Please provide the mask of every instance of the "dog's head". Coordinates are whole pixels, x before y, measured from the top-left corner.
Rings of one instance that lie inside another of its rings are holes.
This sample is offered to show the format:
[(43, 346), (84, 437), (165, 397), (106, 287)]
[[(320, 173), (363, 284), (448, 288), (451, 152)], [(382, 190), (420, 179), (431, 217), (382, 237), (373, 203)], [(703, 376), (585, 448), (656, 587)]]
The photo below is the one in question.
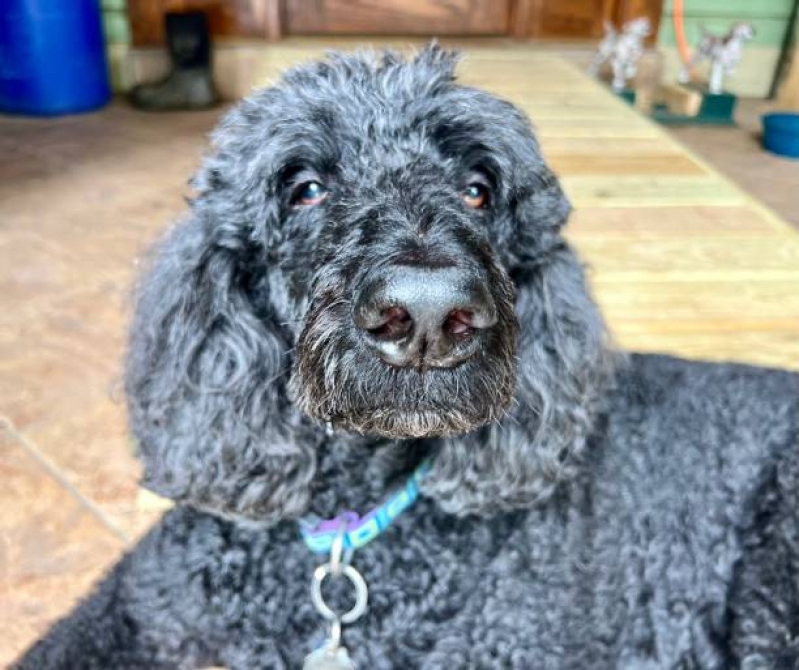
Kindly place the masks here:
[(216, 150), (197, 177), (191, 217), (166, 236), (142, 285), (126, 371), (132, 421), (147, 466), (146, 483), (160, 492), (217, 511), (267, 520), (300, 513), (307, 503), (323, 426), (384, 438), (440, 438), (440, 452), (428, 486), (456, 508), (475, 512), (492, 496), (510, 505), (545, 494), (576, 451), (587, 429), (592, 390), (603, 361), (602, 324), (584, 288), (581, 268), (559, 233), (570, 209), (557, 181), (545, 165), (526, 118), (515, 107), (484, 92), (454, 83), (454, 56), (433, 46), (408, 62), (398, 57), (338, 56), (288, 72), (278, 85), (255, 94), (229, 113), (214, 136)]

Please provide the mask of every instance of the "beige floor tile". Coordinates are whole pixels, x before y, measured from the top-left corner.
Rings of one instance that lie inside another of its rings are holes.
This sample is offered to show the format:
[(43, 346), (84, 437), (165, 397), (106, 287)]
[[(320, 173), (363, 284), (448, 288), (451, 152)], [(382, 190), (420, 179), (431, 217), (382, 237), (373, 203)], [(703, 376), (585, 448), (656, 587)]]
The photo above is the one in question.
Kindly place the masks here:
[(56, 619), (70, 610), (79, 599), (122, 553), (124, 545), (98, 518), (45, 471), (42, 467), (8, 431), (0, 427), (0, 470), (4, 487), (0, 488), (0, 566), (0, 588), (3, 607), (0, 616), (0, 665), (4, 666), (24, 649)]

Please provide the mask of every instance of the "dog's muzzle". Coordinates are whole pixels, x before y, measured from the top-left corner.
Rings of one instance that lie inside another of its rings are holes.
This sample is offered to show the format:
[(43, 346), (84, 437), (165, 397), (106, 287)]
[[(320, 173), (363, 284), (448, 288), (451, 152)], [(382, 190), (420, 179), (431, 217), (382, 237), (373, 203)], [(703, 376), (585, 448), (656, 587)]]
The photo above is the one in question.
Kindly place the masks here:
[(383, 267), (366, 277), (356, 295), (354, 306), (354, 321), (368, 347), (383, 361), (395, 367), (438, 368), (450, 368), (470, 358), (479, 350), (481, 336), (497, 323), (497, 309), (485, 283), (466, 270), (457, 267), (431, 268), (402, 265), (392, 265)]

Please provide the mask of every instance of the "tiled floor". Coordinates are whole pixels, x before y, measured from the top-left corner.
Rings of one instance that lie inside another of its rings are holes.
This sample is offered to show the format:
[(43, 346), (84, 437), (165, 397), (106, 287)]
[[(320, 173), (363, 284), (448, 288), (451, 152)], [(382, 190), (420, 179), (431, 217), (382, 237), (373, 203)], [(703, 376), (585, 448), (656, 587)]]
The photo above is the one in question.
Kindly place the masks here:
[(205, 134), (213, 126), (220, 111), (154, 117), (132, 111), (117, 103), (102, 112), (57, 120), (0, 119), (0, 302), (0, 415), (0, 469), (3, 485), (0, 489), (0, 603), (0, 667), (4, 665), (57, 615), (63, 613), (117, 557), (128, 541), (142, 532), (159, 512), (138, 503), (137, 468), (126, 431), (119, 376), (129, 292), (136, 258), (160, 229), (184, 207), (185, 184), (206, 145)]
[[(4, 485), (0, 490), (0, 665), (4, 665), (74, 601), (160, 513), (142, 497), (136, 486), (137, 467), (126, 432), (119, 377), (130, 286), (137, 258), (168, 221), (184, 209), (186, 182), (206, 147), (206, 135), (221, 111), (147, 116), (116, 103), (99, 113), (57, 120), (0, 119), (0, 352), (0, 471)], [(799, 308), (787, 289), (796, 276), (797, 238), (626, 108), (595, 87), (567, 69), (560, 70), (551, 63), (527, 70), (540, 79), (531, 96), (502, 77), (491, 76), (491, 56), (471, 74), (518, 97), (538, 124), (545, 149), (578, 208), (572, 226), (572, 238), (591, 263), (600, 301), (627, 344), (699, 355), (721, 354), (781, 363), (796, 346)], [(746, 294), (757, 307), (739, 324), (741, 295)], [(784, 189), (785, 202), (797, 205), (795, 189)], [(686, 292), (685, 276), (697, 278)], [(750, 278), (764, 270), (762, 281)]]

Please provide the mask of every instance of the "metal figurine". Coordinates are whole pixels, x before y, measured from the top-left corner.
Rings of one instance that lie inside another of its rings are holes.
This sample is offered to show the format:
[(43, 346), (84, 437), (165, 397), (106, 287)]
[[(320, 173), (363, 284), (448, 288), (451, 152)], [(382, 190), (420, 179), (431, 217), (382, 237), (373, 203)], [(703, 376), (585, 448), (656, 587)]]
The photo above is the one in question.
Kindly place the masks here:
[(611, 22), (605, 21), (605, 35), (599, 45), (598, 51), (589, 68), (589, 72), (596, 76), (604, 63), (610, 61), (613, 74), (612, 85), (613, 90), (619, 92), (625, 89), (627, 80), (634, 78), (637, 72), (638, 63), (644, 51), (643, 41), (651, 32), (651, 24), (647, 17), (641, 17), (625, 23), (620, 33)]
[(688, 64), (681, 69), (679, 77), (680, 83), (688, 83), (690, 79), (690, 72), (701, 62), (706, 59), (710, 61), (711, 65), (710, 78), (708, 86), (710, 93), (718, 95), (722, 93), (724, 77), (733, 73), (742, 57), (744, 43), (753, 38), (755, 32), (751, 23), (739, 22), (734, 24), (726, 35), (720, 36), (714, 35), (703, 29), (701, 39), (696, 51), (692, 56)]

